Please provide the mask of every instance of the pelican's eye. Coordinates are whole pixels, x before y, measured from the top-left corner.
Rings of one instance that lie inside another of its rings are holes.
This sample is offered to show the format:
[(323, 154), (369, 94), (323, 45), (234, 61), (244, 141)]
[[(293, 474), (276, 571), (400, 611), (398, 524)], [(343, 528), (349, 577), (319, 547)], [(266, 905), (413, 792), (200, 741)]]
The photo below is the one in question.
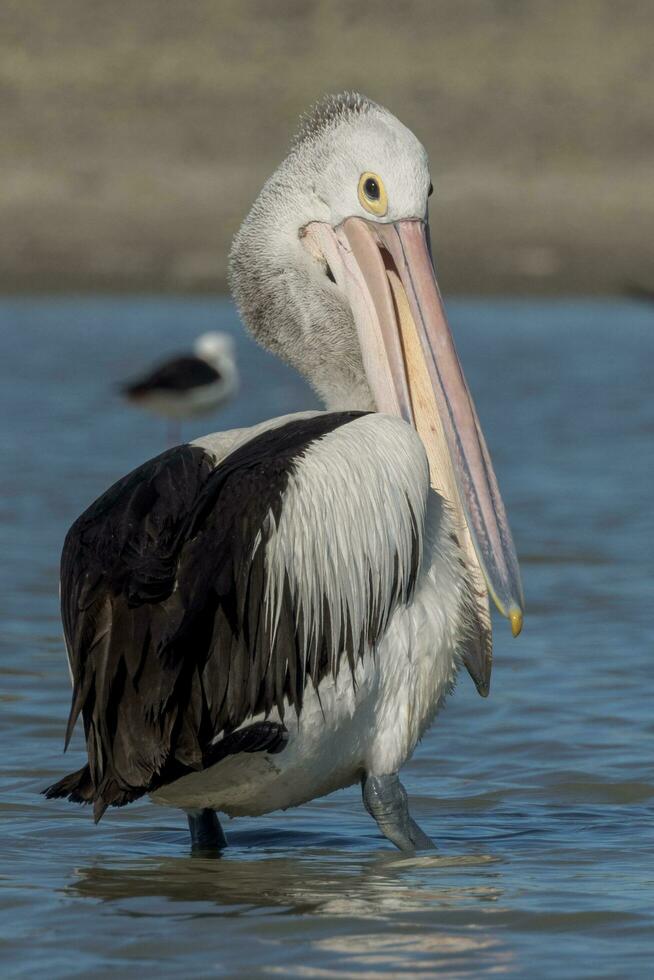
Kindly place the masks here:
[(359, 179), (358, 192), (359, 201), (364, 209), (377, 216), (382, 216), (386, 214), (388, 207), (388, 202), (386, 193), (383, 182), (379, 176), (370, 172), (364, 172)]

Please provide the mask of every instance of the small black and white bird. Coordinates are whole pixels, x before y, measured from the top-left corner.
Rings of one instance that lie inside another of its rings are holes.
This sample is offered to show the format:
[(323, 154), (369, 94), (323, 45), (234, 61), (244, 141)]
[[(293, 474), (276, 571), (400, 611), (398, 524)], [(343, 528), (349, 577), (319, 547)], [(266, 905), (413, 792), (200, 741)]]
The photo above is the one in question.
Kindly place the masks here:
[(325, 402), (327, 411), (302, 413), (204, 437), (167, 451), (119, 480), (78, 518), (66, 536), (61, 563), (61, 608), (73, 687), (67, 741), (81, 714), (89, 761), (45, 792), (92, 805), (96, 816), (143, 796), (187, 811), (194, 847), (222, 847), (226, 843), (215, 811), (247, 817), (294, 806), (360, 781), (365, 806), (387, 838), (404, 851), (434, 846), (412, 818), (399, 774), (465, 665), (482, 695), (488, 694), (492, 662), (489, 593), (517, 635), (521, 629), (523, 600), (517, 559), (489, 454), (449, 329), (432, 266), (427, 214), (431, 186), (427, 155), (416, 137), (385, 109), (358, 94), (325, 98), (304, 120), (292, 151), (262, 190), (231, 247), (230, 283), (244, 322), (260, 343), (302, 371)]
[(232, 338), (227, 334), (216, 332), (207, 332), (196, 339), (192, 352), (172, 357), (157, 366), (148, 374), (124, 385), (121, 390), (130, 403), (168, 419), (170, 426), (169, 436), (178, 430), (180, 421), (197, 416), (208, 414), (227, 402), (237, 391), (239, 381)]

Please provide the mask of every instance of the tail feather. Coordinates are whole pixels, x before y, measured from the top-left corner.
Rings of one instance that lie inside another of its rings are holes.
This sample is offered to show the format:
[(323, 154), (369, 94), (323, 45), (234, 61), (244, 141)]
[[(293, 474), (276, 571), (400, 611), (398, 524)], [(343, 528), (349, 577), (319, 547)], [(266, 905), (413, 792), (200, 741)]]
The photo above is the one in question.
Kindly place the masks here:
[(84, 804), (93, 804), (95, 823), (99, 821), (108, 807), (112, 806), (121, 807), (147, 793), (147, 788), (138, 788), (134, 789), (122, 787), (113, 779), (105, 779), (97, 789), (93, 782), (90, 772), (89, 764), (70, 774), (43, 790), (42, 792), (48, 799), (65, 798), (72, 802)]
[(95, 793), (95, 788), (90, 775), (89, 764), (76, 771), (67, 775), (41, 792), (49, 799), (58, 798), (66, 798), (72, 802), (81, 803), (92, 803)]
[[(93, 804), (95, 823), (99, 821), (109, 806), (120, 807), (135, 800), (149, 792), (194, 770), (187, 765), (182, 765), (175, 761), (173, 765), (161, 772), (146, 786), (131, 787), (124, 784), (111, 772), (106, 774), (98, 786), (92, 780), (89, 763), (41, 791), (48, 799), (65, 798), (74, 803)], [(256, 723), (228, 734), (220, 741), (210, 746), (203, 756), (201, 768), (205, 769), (216, 764), (229, 755), (262, 752), (274, 754), (285, 749), (288, 739), (288, 731), (283, 724), (265, 721)]]

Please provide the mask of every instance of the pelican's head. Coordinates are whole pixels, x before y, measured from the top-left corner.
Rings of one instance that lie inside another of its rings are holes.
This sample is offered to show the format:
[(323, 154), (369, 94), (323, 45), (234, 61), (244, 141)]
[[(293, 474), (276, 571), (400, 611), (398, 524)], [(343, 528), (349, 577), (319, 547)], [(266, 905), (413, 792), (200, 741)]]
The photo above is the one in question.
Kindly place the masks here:
[(263, 345), (294, 365), (308, 378), (329, 408), (369, 408), (400, 416), (419, 431), (429, 455), (432, 483), (465, 517), (480, 568), (498, 608), (510, 619), (514, 633), (520, 632), (523, 602), (518, 565), (503, 505), (476, 412), (460, 366), (436, 282), (429, 244), (428, 209), (431, 180), (427, 154), (415, 135), (384, 108), (356, 93), (326, 97), (304, 118), (289, 155), (265, 185), (235, 239), (230, 258), (230, 282), (245, 324)]

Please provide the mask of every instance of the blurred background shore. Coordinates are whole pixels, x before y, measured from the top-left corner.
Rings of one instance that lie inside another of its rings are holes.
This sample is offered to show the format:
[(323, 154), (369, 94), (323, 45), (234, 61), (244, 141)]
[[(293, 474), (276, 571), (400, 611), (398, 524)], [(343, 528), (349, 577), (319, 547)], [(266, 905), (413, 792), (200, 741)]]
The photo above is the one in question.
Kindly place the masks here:
[(2, 104), (0, 175), (0, 291), (9, 292), (68, 291), (223, 291), (229, 241), (264, 180), (284, 155), (299, 114), (323, 92), (357, 88), (386, 105), (419, 134), (430, 154), (436, 191), (432, 208), (432, 231), (443, 288), (448, 292), (536, 294), (618, 292), (631, 282), (654, 282), (654, 117), (652, 113), (654, 8), (648, 0), (553, 0), (446, 0), (406, 3), (196, 0), (186, 3), (73, 0), (5, 0), (0, 7), (0, 97)]

